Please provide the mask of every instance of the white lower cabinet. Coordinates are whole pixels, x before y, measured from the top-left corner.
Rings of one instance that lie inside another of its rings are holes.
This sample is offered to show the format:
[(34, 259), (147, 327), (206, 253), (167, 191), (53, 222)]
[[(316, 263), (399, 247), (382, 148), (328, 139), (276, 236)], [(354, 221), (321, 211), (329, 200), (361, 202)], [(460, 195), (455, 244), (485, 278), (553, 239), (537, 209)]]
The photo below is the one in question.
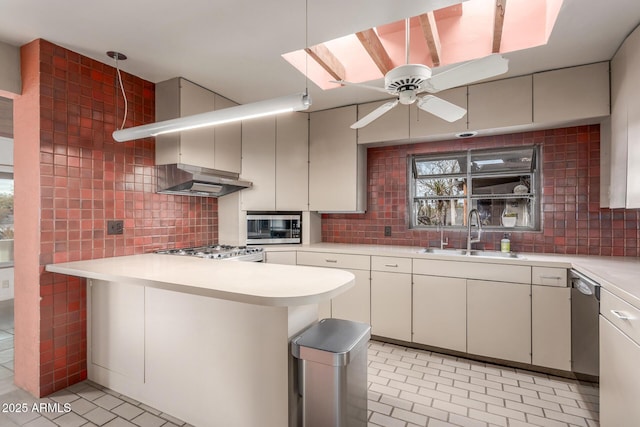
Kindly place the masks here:
[(296, 265), (296, 251), (282, 251), (284, 252), (276, 251), (272, 252), (268, 250), (265, 255), (265, 261), (268, 263), (273, 264)]
[(622, 427), (634, 427), (640, 425), (640, 406), (637, 399), (640, 395), (640, 369), (638, 369), (638, 361), (640, 361), (640, 346), (603, 316), (600, 316), (599, 326), (600, 342), (600, 425), (605, 427), (609, 426)]
[(467, 351), (466, 339), (467, 335), (467, 314), (466, 279), (434, 276), (413, 275), (413, 342), (463, 352)]
[(366, 255), (300, 251), (297, 255), (297, 265), (303, 265), (336, 268), (351, 272), (355, 277), (355, 285), (347, 291), (332, 299), (330, 303), (319, 304), (319, 318), (331, 317), (362, 322), (370, 324), (371, 320), (370, 314), (371, 296), (370, 276), (371, 268), (371, 257)]
[(373, 271), (371, 275), (371, 326), (373, 335), (411, 342), (411, 304), (411, 275), (403, 273), (393, 273)]
[(355, 270), (345, 269), (355, 275), (355, 286), (331, 300), (331, 317), (336, 318), (361, 322), (371, 324), (370, 309), (371, 294), (370, 283), (370, 271), (366, 270)]
[(531, 285), (475, 280), (467, 280), (467, 351), (473, 354), (530, 364), (531, 360)]
[(571, 289), (567, 287), (562, 288), (550, 286), (532, 286), (532, 300), (531, 304), (532, 310), (532, 361), (534, 365), (569, 371), (571, 370)]
[(411, 341), (412, 310), (411, 259), (380, 257), (373, 256), (372, 261), (371, 284), (371, 326), (373, 335), (406, 341)]
[(145, 287), (124, 283), (117, 283), (94, 280), (89, 280), (88, 292), (89, 310), (90, 316), (88, 321), (89, 353), (88, 368), (91, 374), (97, 370), (104, 370), (133, 382), (144, 381), (145, 336), (144, 315), (145, 293)]

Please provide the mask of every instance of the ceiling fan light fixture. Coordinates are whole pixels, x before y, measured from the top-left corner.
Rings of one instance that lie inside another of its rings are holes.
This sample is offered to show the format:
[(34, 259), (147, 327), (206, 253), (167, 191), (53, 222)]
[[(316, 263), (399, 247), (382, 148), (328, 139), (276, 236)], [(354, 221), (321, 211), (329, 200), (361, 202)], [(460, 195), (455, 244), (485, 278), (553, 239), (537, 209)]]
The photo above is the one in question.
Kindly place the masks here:
[(311, 104), (311, 97), (305, 93), (293, 95), (256, 102), (208, 112), (202, 113), (124, 129), (113, 132), (114, 141), (122, 142), (170, 133), (229, 123), (288, 112), (301, 111), (307, 110)]

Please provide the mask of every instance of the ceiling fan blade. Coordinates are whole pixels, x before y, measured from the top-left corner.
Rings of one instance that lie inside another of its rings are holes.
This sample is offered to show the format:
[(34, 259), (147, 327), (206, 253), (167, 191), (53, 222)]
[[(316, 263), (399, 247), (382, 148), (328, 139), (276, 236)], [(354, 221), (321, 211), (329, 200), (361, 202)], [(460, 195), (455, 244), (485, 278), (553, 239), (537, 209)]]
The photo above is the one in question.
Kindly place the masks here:
[(355, 83), (341, 80), (339, 81), (330, 81), (331, 83), (335, 83), (347, 86), (352, 86), (357, 87), (374, 90), (387, 94), (391, 93), (385, 89), (380, 87), (368, 85), (360, 83)]
[(426, 95), (418, 100), (417, 105), (419, 108), (449, 122), (454, 122), (465, 116), (467, 110), (454, 104), (432, 95)]
[(375, 120), (399, 104), (399, 100), (393, 100), (395, 101), (390, 101), (380, 106), (350, 126), (351, 129), (358, 129), (363, 127), (367, 125)]
[(423, 85), (422, 90), (431, 93), (435, 93), (439, 91), (468, 84), (477, 81), (503, 74), (508, 71), (508, 60), (498, 54), (494, 54), (476, 60), (470, 61), (442, 72), (434, 75)]

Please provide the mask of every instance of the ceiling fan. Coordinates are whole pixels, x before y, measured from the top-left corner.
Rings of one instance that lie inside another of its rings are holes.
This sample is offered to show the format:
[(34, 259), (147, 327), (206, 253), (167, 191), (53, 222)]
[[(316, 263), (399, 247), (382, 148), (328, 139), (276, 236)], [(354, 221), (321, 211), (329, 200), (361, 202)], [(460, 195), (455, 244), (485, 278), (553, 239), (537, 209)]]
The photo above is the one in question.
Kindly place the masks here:
[(466, 113), (466, 109), (432, 95), (417, 96), (422, 93), (436, 93), (443, 90), (465, 85), (477, 81), (496, 76), (508, 72), (508, 60), (497, 54), (490, 55), (479, 59), (470, 61), (433, 75), (431, 68), (422, 64), (409, 64), (409, 19), (406, 19), (406, 64), (398, 66), (386, 73), (384, 88), (341, 80), (332, 82), (344, 85), (355, 86), (374, 90), (396, 96), (395, 100), (387, 102), (350, 126), (353, 129), (359, 129), (369, 124), (399, 104), (408, 105), (417, 101), (417, 106), (421, 109), (447, 121), (453, 122), (462, 118)]

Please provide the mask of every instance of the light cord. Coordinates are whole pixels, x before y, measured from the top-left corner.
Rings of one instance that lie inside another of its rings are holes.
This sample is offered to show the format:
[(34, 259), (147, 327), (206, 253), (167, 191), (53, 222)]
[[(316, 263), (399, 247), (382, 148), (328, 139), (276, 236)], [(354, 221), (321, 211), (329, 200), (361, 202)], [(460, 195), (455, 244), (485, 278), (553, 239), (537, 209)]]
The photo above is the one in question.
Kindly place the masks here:
[(124, 128), (128, 113), (128, 102), (125, 91), (123, 85), (121, 74), (120, 70), (118, 66), (118, 62), (117, 53), (115, 57), (114, 57), (119, 84), (123, 96), (124, 102), (124, 115), (122, 123), (120, 129), (124, 129)]

